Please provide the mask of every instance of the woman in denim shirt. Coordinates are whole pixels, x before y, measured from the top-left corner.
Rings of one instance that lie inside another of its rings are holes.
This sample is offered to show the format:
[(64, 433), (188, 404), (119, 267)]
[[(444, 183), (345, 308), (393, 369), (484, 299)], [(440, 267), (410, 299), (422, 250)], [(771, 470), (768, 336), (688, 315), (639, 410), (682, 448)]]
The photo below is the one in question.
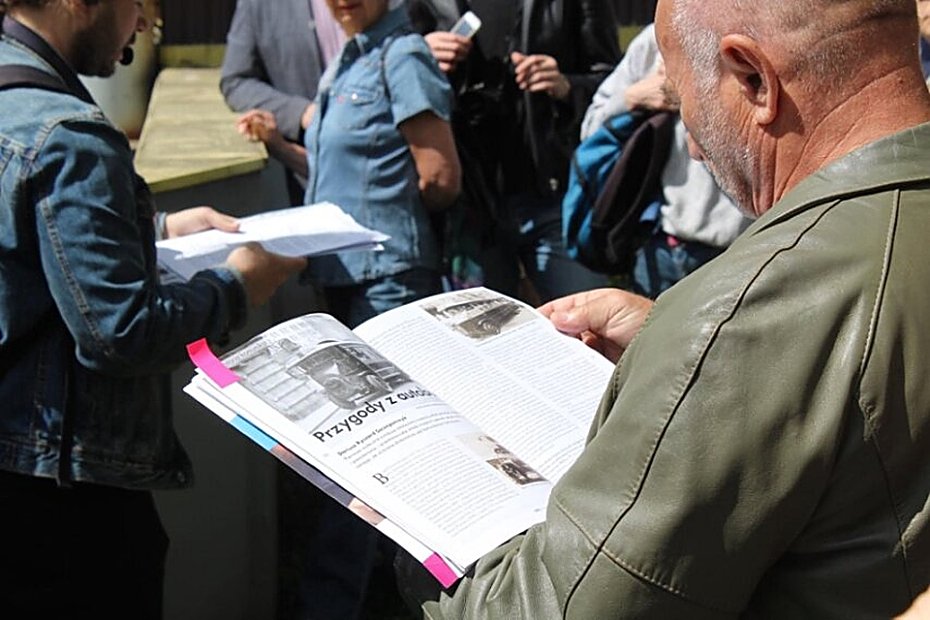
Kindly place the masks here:
[[(442, 291), (440, 248), (428, 212), (442, 210), (454, 201), (460, 190), (460, 167), (450, 126), (451, 90), (423, 38), (411, 32), (407, 15), (400, 0), (327, 0), (328, 6), (347, 36), (346, 44), (324, 73), (318, 89), (313, 117), (305, 135), (306, 159), (295, 157), (297, 150), (284, 145), (271, 114), (261, 110), (248, 113), (245, 131), (257, 140), (289, 149), (282, 160), (295, 171), (308, 175), (305, 203), (329, 201), (339, 205), (362, 224), (390, 235), (382, 252), (348, 252), (312, 259), (308, 272), (323, 291), (329, 312), (351, 328), (384, 311)], [(306, 565), (299, 568), (297, 615), (350, 620), (360, 617), (369, 587), (384, 590), (393, 584), (370, 584), (379, 542), (377, 532), (338, 505), (324, 502), (307, 548), (295, 551)]]
[(399, 0), (366, 0), (346, 6), (338, 0), (326, 0), (348, 39), (341, 53), (322, 78), (316, 101), (316, 112), (306, 135), (309, 173), (306, 203), (329, 201), (338, 204), (362, 224), (391, 235), (382, 252), (347, 252), (311, 261), (310, 274), (323, 288), (330, 312), (351, 327), (379, 313), (441, 290), (440, 252), (428, 211), (446, 208), (457, 196), (460, 185), (460, 168), (449, 123), (452, 91), (421, 36), (411, 33), (408, 18)]

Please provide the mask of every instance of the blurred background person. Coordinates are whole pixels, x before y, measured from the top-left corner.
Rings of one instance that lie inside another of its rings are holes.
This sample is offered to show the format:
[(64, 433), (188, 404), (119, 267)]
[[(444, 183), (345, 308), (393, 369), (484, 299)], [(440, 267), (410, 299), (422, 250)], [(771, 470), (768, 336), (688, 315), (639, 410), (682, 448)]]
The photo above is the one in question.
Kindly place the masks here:
[(252, 114), (246, 114), (239, 120), (240, 131), (253, 139), (262, 139), (257, 133), (263, 125), (274, 125), (281, 139), (266, 142), (272, 155), (286, 166), (288, 190), (292, 205), (301, 204), (306, 186), (306, 158), (302, 143), (305, 131), (312, 115), (312, 104), (321, 75), (340, 49), (345, 39), (343, 31), (334, 21), (325, 0), (238, 0), (228, 34), (221, 72), (220, 89), (231, 110), (245, 113), (251, 110), (265, 110), (261, 123), (251, 122)]
[[(617, 24), (611, 2), (604, 0), (537, 1), (499, 0), (409, 0), (408, 8), (417, 31), (423, 33), (441, 68), (450, 76), (456, 95), (453, 125), (463, 165), (464, 213), (456, 214), (465, 225), (452, 233), (451, 243), (463, 245), (461, 234), (472, 237), (468, 266), (453, 275), (469, 284), (482, 283), (491, 288), (535, 302), (604, 285), (606, 280), (567, 257), (561, 237), (561, 202), (567, 179), (571, 154), (578, 143), (579, 125), (595, 89), (620, 59)], [(467, 9), (473, 11), (483, 23), (472, 40), (447, 32)], [(533, 285), (521, 288), (521, 275)]]
[(923, 74), (930, 85), (930, 0), (917, 0), (917, 5), (920, 37), (919, 38), (919, 50)]
[[(628, 274), (631, 287), (637, 293), (654, 298), (686, 275), (722, 252), (751, 223), (719, 188), (703, 162), (693, 159), (689, 155), (684, 124), (677, 118), (675, 134), (661, 178), (662, 195), (658, 205), (648, 208), (642, 217), (652, 222), (652, 234), (636, 252), (632, 273)], [(585, 115), (581, 130), (581, 139), (586, 138), (602, 126), (606, 119), (617, 114), (634, 110), (678, 112), (679, 102), (668, 97), (664, 88), (665, 78), (664, 65), (656, 44), (654, 26), (650, 24), (632, 40), (623, 60), (599, 87)]]
[(445, 209), (456, 199), (460, 189), (460, 167), (449, 122), (451, 101), (449, 85), (422, 38), (412, 32), (401, 0), (364, 0), (350, 4), (339, 0), (327, 0), (348, 39), (340, 56), (323, 77), (316, 100), (317, 110), (306, 133), (309, 173), (305, 203), (329, 201), (339, 205), (363, 225), (391, 235), (382, 252), (369, 253), (347, 252), (312, 260), (309, 269), (312, 280), (321, 286), (330, 312), (351, 328), (381, 312), (441, 291), (439, 247), (428, 213)]

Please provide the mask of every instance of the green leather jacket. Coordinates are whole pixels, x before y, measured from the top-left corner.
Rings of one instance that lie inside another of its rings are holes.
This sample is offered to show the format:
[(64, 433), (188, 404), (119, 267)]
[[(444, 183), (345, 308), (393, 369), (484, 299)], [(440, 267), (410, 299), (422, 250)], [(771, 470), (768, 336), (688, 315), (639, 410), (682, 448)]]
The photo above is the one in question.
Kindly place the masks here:
[(807, 178), (755, 223), (724, 254), (663, 295), (621, 361), (593, 425), (588, 447), (552, 493), (545, 522), (484, 557), (453, 594), (424, 606), (427, 618), (538, 619), (703, 618), (886, 618), (902, 610), (930, 582), (930, 274), (930, 123), (873, 142)]

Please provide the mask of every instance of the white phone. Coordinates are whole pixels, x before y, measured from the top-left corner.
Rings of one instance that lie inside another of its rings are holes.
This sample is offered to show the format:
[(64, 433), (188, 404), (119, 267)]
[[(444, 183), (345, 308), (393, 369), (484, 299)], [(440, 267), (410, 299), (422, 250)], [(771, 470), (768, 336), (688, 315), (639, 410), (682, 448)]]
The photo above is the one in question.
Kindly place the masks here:
[(481, 26), (481, 19), (471, 11), (464, 13), (449, 32), (466, 37), (471, 39)]

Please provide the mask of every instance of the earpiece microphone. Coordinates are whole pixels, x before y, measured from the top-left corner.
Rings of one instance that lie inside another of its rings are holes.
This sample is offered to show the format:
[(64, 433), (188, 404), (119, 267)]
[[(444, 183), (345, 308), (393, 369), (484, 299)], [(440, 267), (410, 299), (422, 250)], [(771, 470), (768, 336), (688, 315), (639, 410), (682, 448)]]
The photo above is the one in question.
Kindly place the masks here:
[(122, 54), (119, 60), (119, 63), (124, 66), (127, 66), (131, 64), (134, 58), (134, 52), (132, 48), (127, 46), (122, 49)]

